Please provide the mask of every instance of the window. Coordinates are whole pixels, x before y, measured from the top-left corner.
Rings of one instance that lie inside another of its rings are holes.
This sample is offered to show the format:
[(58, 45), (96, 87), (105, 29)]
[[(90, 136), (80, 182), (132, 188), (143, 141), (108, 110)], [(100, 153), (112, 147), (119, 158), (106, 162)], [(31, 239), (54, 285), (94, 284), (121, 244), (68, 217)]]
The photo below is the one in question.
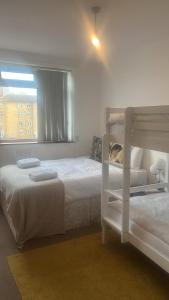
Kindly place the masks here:
[(18, 111), (18, 116), (21, 117), (25, 116), (25, 112), (23, 111)]
[(18, 124), (19, 127), (23, 127), (25, 123), (24, 121), (19, 121)]
[(18, 134), (22, 136), (25, 135), (25, 130), (23, 129), (19, 129), (18, 132)]
[[(7, 71), (0, 68), (1, 72), (0, 73), (0, 119), (1, 128), (0, 137), (1, 142), (28, 141), (33, 141), (37, 139), (37, 88), (35, 82), (34, 75), (28, 70), (24, 70), (20, 67), (20, 72), (17, 70), (16, 72), (11, 70)], [(30, 110), (31, 107), (33, 110), (32, 114), (29, 117), (31, 124), (34, 124), (31, 134), (27, 135), (27, 114)]]
[[(60, 71), (40, 69), (31, 69), (27, 67), (0, 66), (0, 142), (29, 142), (38, 140), (44, 142), (67, 142), (73, 140), (73, 135), (72, 100), (72, 93), (71, 72), (67, 71)], [(38, 120), (38, 127), (37, 124), (37, 118)]]
[[(22, 103), (17, 103), (17, 107), (18, 109), (22, 109)], [(24, 112), (19, 112), (22, 113)]]
[(29, 103), (28, 105), (27, 103), (27, 109), (31, 109), (32, 107), (33, 106)]
[(28, 135), (31, 135), (32, 133), (32, 129), (28, 129), (27, 132)]
[(32, 127), (32, 120), (28, 120), (27, 123), (28, 127)]

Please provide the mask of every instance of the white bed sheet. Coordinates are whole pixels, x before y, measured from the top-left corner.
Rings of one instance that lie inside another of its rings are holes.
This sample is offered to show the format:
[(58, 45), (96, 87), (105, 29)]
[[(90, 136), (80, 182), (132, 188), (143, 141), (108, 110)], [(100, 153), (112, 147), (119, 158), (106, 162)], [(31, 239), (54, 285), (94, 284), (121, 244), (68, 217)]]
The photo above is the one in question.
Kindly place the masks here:
[[(65, 202), (72, 201), (79, 199), (83, 199), (93, 197), (100, 195), (102, 178), (101, 179), (102, 169), (102, 163), (98, 162), (87, 157), (79, 157), (77, 158), (73, 158), (54, 160), (40, 162), (42, 166), (50, 167), (55, 168), (58, 173), (59, 178), (63, 181), (65, 189)], [(122, 188), (123, 170), (113, 166), (110, 166), (110, 187), (115, 189)], [(147, 173), (145, 169), (141, 169), (137, 170), (131, 169), (131, 186), (145, 185), (147, 182)]]
[[(153, 248), (157, 251), (162, 254), (166, 257), (169, 258), (169, 245), (164, 242), (159, 238), (150, 232), (145, 229), (141, 226), (140, 226), (136, 223), (134, 221), (130, 220), (130, 233), (134, 234), (137, 238), (141, 239), (146, 244)], [(119, 226), (121, 229), (121, 214), (120, 212), (116, 210), (112, 210), (111, 215), (113, 219)]]
[(85, 198), (67, 202), (65, 206), (65, 229), (66, 231), (72, 229), (88, 226), (95, 224), (100, 224), (101, 222), (101, 200), (100, 196), (94, 196), (96, 197)]
[[(143, 196), (139, 196), (130, 198), (130, 230), (134, 233), (139, 237), (143, 239), (150, 239), (150, 235), (154, 237), (154, 240), (160, 240), (162, 244), (164, 243), (169, 246), (169, 193), (167, 192), (165, 193), (159, 193), (151, 194)], [(121, 201), (116, 201), (112, 203), (112, 209), (109, 209), (108, 216), (120, 224), (121, 224), (121, 211), (122, 205)], [(142, 234), (142, 236), (139, 235)]]

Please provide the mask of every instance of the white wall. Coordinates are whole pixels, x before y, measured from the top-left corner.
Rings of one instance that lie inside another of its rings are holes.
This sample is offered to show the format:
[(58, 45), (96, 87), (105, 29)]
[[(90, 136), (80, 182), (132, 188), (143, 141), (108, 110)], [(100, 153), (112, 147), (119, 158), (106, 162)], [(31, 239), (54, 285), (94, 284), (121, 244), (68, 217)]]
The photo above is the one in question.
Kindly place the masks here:
[(143, 44), (142, 46), (125, 49), (119, 53), (117, 57), (115, 57), (116, 61), (111, 67), (111, 72), (104, 71), (103, 82), (103, 88), (104, 94), (102, 105), (112, 105), (116, 107), (136, 106), (143, 105), (164, 105), (169, 104), (169, 37), (168, 40), (158, 40), (155, 42)]
[(79, 62), (69, 61), (62, 59), (58, 59), (59, 63), (56, 62), (56, 58), (51, 58), (38, 56), (22, 53), (0, 51), (0, 61), (9, 61), (17, 62), (21, 62), (25, 64), (31, 64), (55, 67), (64, 67), (72, 69), (72, 71), (74, 82), (74, 129), (77, 142), (69, 144), (48, 144), (4, 145), (0, 145), (0, 166), (10, 163), (14, 163), (19, 156), (23, 154), (36, 156), (42, 159), (55, 159), (63, 157), (68, 157), (84, 155), (89, 155), (91, 148), (92, 135), (99, 135), (100, 92), (99, 90), (100, 84), (100, 76), (99, 67), (96, 63), (86, 62)]
[(108, 105), (116, 107), (120, 107), (146, 105), (160, 105), (169, 104), (169, 16), (169, 0), (124, 0), (111, 1), (109, 9), (104, 17), (107, 21), (107, 26), (104, 31), (107, 37), (107, 44), (110, 45), (109, 69), (104, 69), (102, 81), (103, 81), (102, 96), (102, 109)]
[[(169, 36), (168, 32), (169, 24), (169, 1), (163, 0), (146, 0), (141, 1), (135, 0), (126, 0), (124, 1), (114, 1), (114, 15), (108, 15), (109, 19), (109, 25), (107, 28), (107, 41), (112, 46), (109, 69), (103, 69), (102, 88), (101, 115), (103, 115), (105, 108), (109, 106), (116, 107), (158, 105), (169, 105)], [(153, 152), (147, 154), (147, 162), (150, 164), (161, 155)], [(101, 118), (101, 132), (104, 132), (103, 118)]]

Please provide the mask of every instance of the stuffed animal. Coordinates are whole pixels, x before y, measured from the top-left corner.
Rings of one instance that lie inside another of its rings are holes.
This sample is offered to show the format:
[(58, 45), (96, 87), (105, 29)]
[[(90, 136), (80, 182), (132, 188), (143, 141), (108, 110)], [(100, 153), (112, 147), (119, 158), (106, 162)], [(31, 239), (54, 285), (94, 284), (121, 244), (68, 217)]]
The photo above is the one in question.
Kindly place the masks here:
[(109, 160), (113, 162), (117, 162), (122, 163), (123, 161), (123, 149), (122, 145), (118, 144), (114, 144), (110, 143), (109, 148)]

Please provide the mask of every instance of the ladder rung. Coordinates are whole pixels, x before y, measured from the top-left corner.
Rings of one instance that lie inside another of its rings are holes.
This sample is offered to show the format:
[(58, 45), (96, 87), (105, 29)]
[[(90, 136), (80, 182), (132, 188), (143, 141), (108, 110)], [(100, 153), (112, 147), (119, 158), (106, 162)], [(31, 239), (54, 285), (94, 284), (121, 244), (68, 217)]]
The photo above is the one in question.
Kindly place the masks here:
[(158, 183), (152, 184), (141, 186), (130, 187), (130, 193), (140, 192), (142, 191), (146, 191), (150, 190), (150, 191), (154, 189), (164, 188), (168, 186), (168, 183), (164, 183), (166, 182), (162, 183)]
[(103, 217), (102, 221), (103, 219), (103, 223), (104, 222), (109, 226), (114, 229), (115, 229), (119, 232), (121, 232), (121, 228), (119, 224), (118, 223), (113, 221), (112, 218), (108, 217)]
[(123, 190), (117, 190), (105, 189), (104, 191), (109, 197), (113, 197), (117, 200), (122, 200), (122, 194), (120, 192)]

